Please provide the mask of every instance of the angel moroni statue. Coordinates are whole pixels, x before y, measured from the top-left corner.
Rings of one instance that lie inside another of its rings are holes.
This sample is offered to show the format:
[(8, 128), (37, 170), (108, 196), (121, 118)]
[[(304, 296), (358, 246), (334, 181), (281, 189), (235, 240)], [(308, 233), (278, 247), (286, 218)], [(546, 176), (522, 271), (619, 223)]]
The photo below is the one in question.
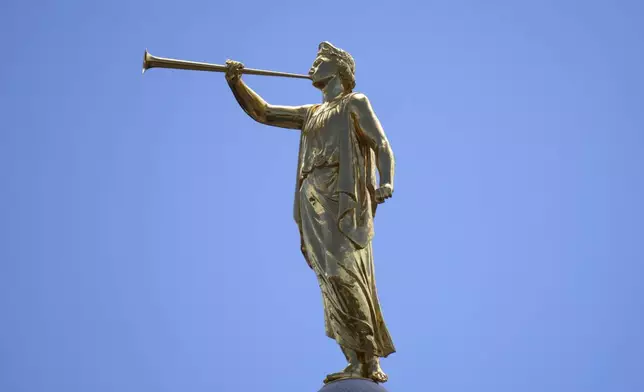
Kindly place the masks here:
[[(245, 84), (241, 77), (242, 63), (228, 60), (226, 78), (237, 101), (248, 115), (262, 124), (300, 130), (299, 156), (295, 184), (294, 217), (301, 235), (301, 249), (306, 261), (317, 277), (323, 299), (326, 335), (338, 343), (348, 363), (345, 368), (326, 377), (324, 383), (347, 378), (366, 378), (381, 383), (387, 381), (387, 376), (381, 368), (379, 358), (388, 356), (396, 350), (384, 321), (376, 290), (372, 248), (373, 222), (377, 205), (392, 197), (394, 180), (394, 155), (379, 121), (368, 99), (364, 94), (353, 92), (355, 85), (355, 63), (351, 55), (327, 42), (322, 42), (309, 73), (314, 86), (322, 91), (323, 103), (298, 106), (280, 106), (269, 104)], [(381, 181), (376, 184), (376, 167)]]
[[(308, 75), (294, 74), (245, 68), (240, 62), (228, 60), (226, 66), (155, 57), (145, 51), (143, 69), (158, 67), (223, 72), (238, 103), (249, 116), (260, 123), (277, 127), (301, 130), (294, 196), (294, 218), (300, 233), (302, 255), (317, 277), (323, 300), (326, 335), (337, 342), (348, 363), (342, 370), (326, 375), (323, 391), (385, 391), (379, 384), (388, 380), (379, 360), (395, 352), (395, 348), (384, 320), (376, 289), (372, 243), (376, 208), (393, 194), (395, 165), (393, 152), (381, 125), (367, 97), (355, 91), (355, 61), (349, 53), (326, 42), (322, 41)], [(242, 74), (266, 75), (308, 79), (322, 92), (323, 103), (298, 106), (280, 106), (267, 103), (242, 80)]]

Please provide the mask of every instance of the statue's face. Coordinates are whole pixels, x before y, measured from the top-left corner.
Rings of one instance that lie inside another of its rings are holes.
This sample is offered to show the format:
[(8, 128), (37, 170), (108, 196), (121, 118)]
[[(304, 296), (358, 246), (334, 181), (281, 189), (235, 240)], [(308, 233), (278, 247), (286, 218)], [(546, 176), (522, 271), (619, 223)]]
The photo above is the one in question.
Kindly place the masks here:
[(327, 56), (323, 55), (318, 55), (316, 58), (309, 71), (309, 75), (310, 75), (314, 86), (321, 89), (325, 87), (328, 82), (334, 77), (338, 75), (338, 67), (335, 61)]

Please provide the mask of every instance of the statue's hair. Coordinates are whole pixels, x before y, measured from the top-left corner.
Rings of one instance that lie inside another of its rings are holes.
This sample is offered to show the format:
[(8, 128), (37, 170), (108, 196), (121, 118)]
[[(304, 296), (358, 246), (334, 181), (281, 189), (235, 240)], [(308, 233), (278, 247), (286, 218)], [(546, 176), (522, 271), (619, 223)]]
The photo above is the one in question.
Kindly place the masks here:
[(355, 63), (353, 57), (347, 52), (332, 45), (331, 43), (325, 41), (320, 43), (318, 49), (318, 55), (325, 55), (335, 60), (338, 66), (339, 75), (346, 93), (350, 92), (354, 89), (356, 84), (355, 79)]

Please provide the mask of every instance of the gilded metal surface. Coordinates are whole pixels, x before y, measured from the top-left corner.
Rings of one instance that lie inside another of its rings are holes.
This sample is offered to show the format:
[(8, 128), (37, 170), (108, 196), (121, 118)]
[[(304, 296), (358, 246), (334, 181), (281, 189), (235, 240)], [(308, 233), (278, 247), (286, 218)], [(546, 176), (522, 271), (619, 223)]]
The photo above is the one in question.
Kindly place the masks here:
[[(368, 99), (364, 94), (353, 92), (355, 85), (355, 64), (351, 55), (327, 42), (319, 44), (317, 56), (309, 72), (313, 85), (322, 91), (323, 103), (298, 106), (281, 106), (269, 104), (244, 83), (241, 76), (245, 68), (240, 62), (227, 61), (226, 79), (238, 103), (249, 116), (262, 124), (301, 130), (294, 205), (294, 217), (301, 235), (301, 249), (307, 263), (316, 274), (323, 297), (326, 335), (338, 342), (349, 364), (341, 371), (327, 375), (325, 382), (346, 378), (366, 377), (378, 382), (386, 382), (387, 376), (381, 369), (379, 359), (393, 353), (395, 349), (384, 321), (376, 290), (372, 249), (373, 223), (376, 206), (392, 196), (394, 180), (394, 155), (380, 123)], [(376, 167), (379, 173), (379, 185), (376, 185)]]
[[(153, 56), (145, 49), (142, 68), (142, 73), (151, 68), (162, 68), (218, 72), (227, 72), (227, 66), (215, 64), (199, 62), (180, 60)], [(310, 76), (305, 75), (255, 69), (243, 68), (242, 73), (246, 74), (270, 76), (277, 76), (295, 78), (310, 79)]]

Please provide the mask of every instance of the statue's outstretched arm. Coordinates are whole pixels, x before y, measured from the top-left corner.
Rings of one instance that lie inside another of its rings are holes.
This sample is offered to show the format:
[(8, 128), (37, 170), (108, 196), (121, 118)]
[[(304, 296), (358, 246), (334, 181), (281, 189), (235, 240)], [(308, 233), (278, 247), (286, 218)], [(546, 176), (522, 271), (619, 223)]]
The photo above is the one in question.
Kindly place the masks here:
[(350, 102), (352, 115), (359, 133), (364, 141), (375, 151), (377, 160), (376, 161), (380, 179), (380, 188), (375, 196), (380, 202), (390, 197), (393, 192), (395, 165), (394, 155), (388, 140), (382, 127), (368, 99), (364, 94), (359, 93), (353, 95)]
[(238, 103), (248, 115), (256, 121), (263, 124), (285, 128), (300, 129), (303, 127), (307, 111), (310, 105), (298, 106), (280, 106), (268, 104), (265, 100), (249, 87), (245, 83), (241, 78), (241, 73), (238, 71), (244, 66), (240, 63), (232, 61), (227, 61), (229, 70), (226, 74), (227, 81)]

